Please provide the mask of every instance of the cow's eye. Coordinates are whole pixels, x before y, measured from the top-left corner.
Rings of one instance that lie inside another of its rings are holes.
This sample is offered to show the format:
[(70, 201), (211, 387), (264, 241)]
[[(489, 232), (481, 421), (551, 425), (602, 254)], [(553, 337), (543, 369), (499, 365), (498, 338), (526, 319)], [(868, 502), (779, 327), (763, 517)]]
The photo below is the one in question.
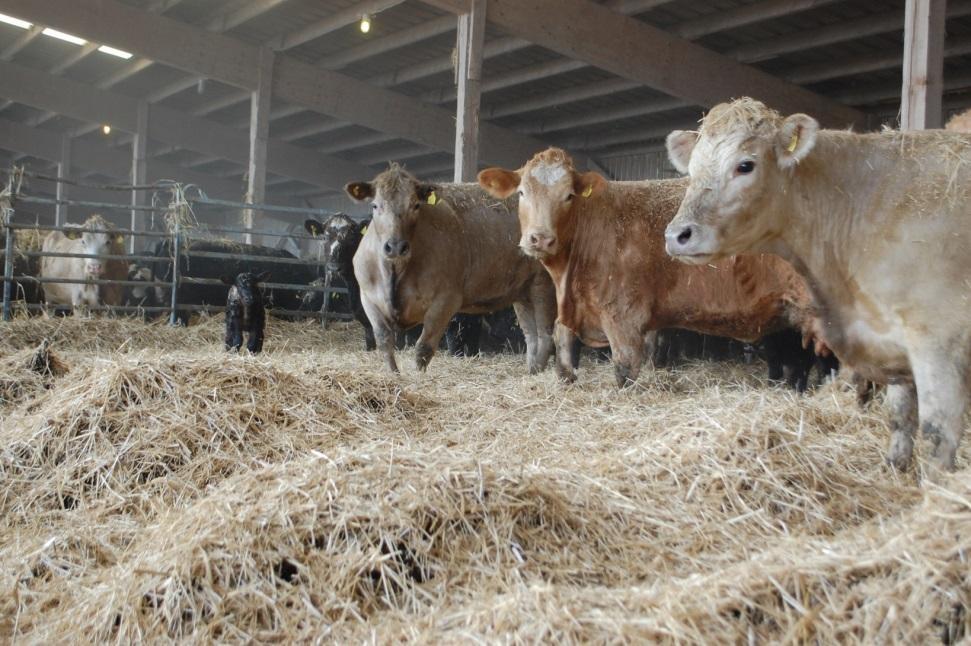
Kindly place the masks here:
[(372, 210), (377, 210), (377, 205), (373, 203), (372, 204), (371, 206)]
[(520, 197), (524, 196), (524, 192), (522, 190), (518, 190), (518, 194)]
[(750, 160), (746, 160), (738, 164), (735, 171), (739, 174), (748, 174), (752, 172), (755, 167), (755, 162)]
[(573, 199), (574, 195), (573, 193), (567, 195), (565, 201), (569, 202), (570, 201)]

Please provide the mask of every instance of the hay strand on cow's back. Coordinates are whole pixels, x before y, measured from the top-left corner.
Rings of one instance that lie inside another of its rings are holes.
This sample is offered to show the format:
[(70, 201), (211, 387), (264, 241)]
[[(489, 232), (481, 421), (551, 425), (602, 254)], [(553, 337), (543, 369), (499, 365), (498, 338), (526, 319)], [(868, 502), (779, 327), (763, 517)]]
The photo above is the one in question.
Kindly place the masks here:
[(835, 383), (806, 398), (763, 384), (758, 367), (699, 364), (645, 374), (632, 391), (616, 392), (610, 366), (586, 362), (575, 387), (559, 386), (550, 373), (526, 377), (521, 355), (434, 359), (426, 375), (416, 375), (406, 355), (402, 376), (386, 375), (355, 327), (268, 322), (266, 354), (231, 356), (221, 351), (220, 316), (186, 329), (121, 320), (21, 319), (4, 326), (0, 347), (2, 366), (36, 382), (0, 408), (0, 580), (9, 592), (0, 601), (0, 636), (33, 642), (166, 640), (233, 641), (605, 642), (659, 640), (690, 642), (808, 641), (926, 642), (966, 631), (970, 598), (971, 488), (965, 468), (939, 488), (918, 489), (911, 475), (890, 472), (881, 460), (889, 431), (881, 410), (858, 410), (849, 389)]

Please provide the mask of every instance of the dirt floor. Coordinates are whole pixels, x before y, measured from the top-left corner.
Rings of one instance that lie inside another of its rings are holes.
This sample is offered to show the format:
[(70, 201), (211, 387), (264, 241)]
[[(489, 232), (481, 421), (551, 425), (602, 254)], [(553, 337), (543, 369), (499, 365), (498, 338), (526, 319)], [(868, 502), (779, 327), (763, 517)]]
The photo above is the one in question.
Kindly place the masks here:
[(609, 365), (585, 361), (576, 386), (559, 385), (551, 372), (528, 377), (522, 355), (434, 359), (426, 375), (415, 374), (411, 351), (401, 353), (402, 376), (387, 375), (356, 329), (270, 321), (265, 355), (229, 356), (221, 350), (221, 317), (184, 330), (129, 321), (34, 318), (0, 326), (0, 640), (30, 643), (165, 641), (297, 641), (462, 643), (611, 642), (759, 643), (772, 642), (952, 643), (971, 633), (971, 442), (964, 442), (957, 473), (936, 485), (890, 471), (882, 459), (890, 435), (882, 407), (860, 410), (845, 383), (828, 384), (807, 397), (764, 383), (764, 366), (702, 363), (645, 373), (633, 389), (618, 392)]

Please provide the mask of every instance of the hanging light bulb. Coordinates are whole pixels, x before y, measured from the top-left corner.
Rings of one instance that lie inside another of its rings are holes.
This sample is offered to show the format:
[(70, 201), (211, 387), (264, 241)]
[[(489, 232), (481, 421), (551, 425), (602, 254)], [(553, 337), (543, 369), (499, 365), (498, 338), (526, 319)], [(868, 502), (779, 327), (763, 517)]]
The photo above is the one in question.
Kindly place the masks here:
[(111, 126), (105, 123), (102, 127), (102, 131), (104, 135), (109, 135), (111, 132)]
[(360, 29), (362, 33), (369, 33), (371, 26), (371, 18), (368, 14), (364, 14), (361, 18), (360, 25)]

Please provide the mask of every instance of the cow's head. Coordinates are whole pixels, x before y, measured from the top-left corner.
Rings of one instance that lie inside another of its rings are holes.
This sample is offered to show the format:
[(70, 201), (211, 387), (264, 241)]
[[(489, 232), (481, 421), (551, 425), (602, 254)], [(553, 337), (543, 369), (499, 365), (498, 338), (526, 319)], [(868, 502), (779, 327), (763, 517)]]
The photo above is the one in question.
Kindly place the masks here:
[(360, 243), (368, 224), (357, 222), (345, 214), (337, 214), (330, 217), (323, 222), (313, 219), (305, 220), (305, 229), (320, 242), (323, 257), (321, 259), (329, 271), (337, 271), (350, 266), (353, 257)]
[(666, 229), (666, 249), (671, 256), (686, 262), (700, 264), (719, 257), (761, 249), (781, 233), (780, 208), (779, 204), (796, 167), (814, 149), (819, 123), (805, 114), (796, 114), (783, 119), (779, 114), (754, 99), (744, 98), (714, 107), (703, 120), (700, 131), (674, 131), (667, 137), (667, 148), (672, 164), (681, 172), (690, 175), (690, 183), (678, 213)]
[[(80, 240), (82, 244), (81, 253), (91, 255), (119, 255), (124, 253), (124, 239), (121, 234), (106, 232), (76, 231), (69, 230), (64, 232), (68, 238)], [(85, 258), (84, 263), (85, 277), (97, 279), (103, 275), (105, 266), (107, 261), (99, 258)], [(86, 229), (98, 229), (104, 231), (110, 229), (114, 226), (97, 213), (89, 216), (82, 226)]]
[(411, 238), (421, 210), (424, 205), (435, 205), (439, 199), (436, 193), (438, 187), (420, 181), (397, 164), (392, 163), (387, 170), (380, 174), (372, 182), (354, 182), (345, 186), (345, 190), (354, 200), (371, 203), (372, 217), (370, 227), (377, 236), (384, 257), (391, 262), (400, 263), (408, 259), (411, 252)]
[(601, 192), (606, 185), (604, 178), (595, 172), (579, 173), (575, 170), (573, 161), (565, 151), (554, 147), (536, 155), (518, 171), (495, 168), (487, 169), (479, 173), (478, 180), (481, 186), (493, 196), (504, 199), (517, 191), (519, 195), (518, 210), (521, 228), (520, 248), (527, 254), (540, 259), (554, 257), (568, 240), (563, 239), (571, 235), (572, 219), (577, 201), (587, 199)]

